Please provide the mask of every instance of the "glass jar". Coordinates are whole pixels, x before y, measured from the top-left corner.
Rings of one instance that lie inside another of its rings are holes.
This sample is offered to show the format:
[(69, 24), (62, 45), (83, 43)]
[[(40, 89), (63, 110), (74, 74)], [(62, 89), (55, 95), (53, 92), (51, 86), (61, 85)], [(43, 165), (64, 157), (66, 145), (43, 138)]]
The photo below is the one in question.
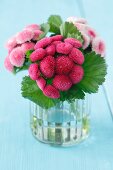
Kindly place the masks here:
[(89, 95), (87, 95), (85, 99), (86, 100), (81, 100), (77, 99), (74, 101), (70, 103), (69, 103), (66, 101), (58, 103), (56, 106), (49, 109), (44, 109), (37, 105), (33, 103), (30, 103), (30, 120), (32, 132), (33, 134), (39, 141), (53, 145), (66, 146), (73, 145), (80, 142), (88, 137), (90, 127), (89, 118), (91, 105)]

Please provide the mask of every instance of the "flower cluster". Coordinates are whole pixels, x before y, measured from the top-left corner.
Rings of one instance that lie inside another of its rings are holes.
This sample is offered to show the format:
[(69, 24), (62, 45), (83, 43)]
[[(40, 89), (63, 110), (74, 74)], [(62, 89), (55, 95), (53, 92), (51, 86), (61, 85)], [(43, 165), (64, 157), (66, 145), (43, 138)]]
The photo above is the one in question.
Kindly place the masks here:
[(44, 38), (37, 42), (35, 46), (34, 47), (35, 51), (30, 55), (30, 59), (33, 63), (30, 65), (29, 70), (29, 75), (32, 80), (35, 80), (38, 86), (43, 92), (44, 95), (49, 97), (52, 98), (60, 98), (60, 91), (66, 91), (70, 89), (73, 85), (78, 83), (82, 80), (84, 73), (84, 71), (81, 65), (84, 63), (84, 57), (83, 53), (78, 49), (82, 47), (82, 43), (78, 40), (74, 38), (69, 38), (63, 39), (65, 38), (61, 35), (55, 35), (57, 36), (48, 37)]
[(67, 18), (68, 23), (69, 22), (72, 22), (82, 34), (84, 40), (83, 49), (85, 49), (90, 46), (94, 52), (95, 51), (98, 55), (99, 53), (103, 58), (105, 55), (105, 45), (104, 41), (100, 38), (96, 31), (88, 25), (87, 20), (83, 18), (71, 17)]
[(103, 41), (96, 32), (96, 31), (89, 26), (85, 18), (69, 17), (65, 23), (60, 16), (56, 15), (51, 15), (46, 23), (40, 24), (40, 26), (36, 24), (29, 25), (20, 32), (8, 40), (6, 47), (8, 50), (8, 54), (5, 60), (5, 65), (6, 69), (15, 74), (23, 70), (28, 70), (28, 75), (23, 78), (21, 85), (21, 92), (22, 96), (28, 99), (42, 107), (47, 109), (56, 105), (57, 102), (62, 101), (66, 101), (70, 102), (76, 99), (84, 99), (86, 93), (95, 93), (98, 91), (99, 87), (105, 80), (105, 76), (107, 73), (107, 68), (105, 58), (105, 45)]
[(6, 69), (12, 72), (15, 65), (17, 67), (22, 67), (24, 63), (25, 59), (25, 55), (28, 50), (33, 50), (34, 48), (34, 46), (39, 36), (39, 35), (43, 33), (40, 29), (40, 26), (36, 24), (31, 24), (33, 25), (29, 25), (22, 30), (22, 31), (18, 33), (7, 41), (6, 46), (6, 47), (8, 50), (8, 55), (5, 60), (5, 65)]

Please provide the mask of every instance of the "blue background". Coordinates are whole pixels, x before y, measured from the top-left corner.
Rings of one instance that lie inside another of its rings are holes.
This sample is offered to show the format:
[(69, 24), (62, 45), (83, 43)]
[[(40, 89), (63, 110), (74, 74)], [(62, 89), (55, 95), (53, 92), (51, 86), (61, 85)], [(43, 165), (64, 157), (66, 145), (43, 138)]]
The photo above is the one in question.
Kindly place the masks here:
[(107, 48), (107, 57), (106, 57), (109, 68), (108, 69), (107, 83), (105, 85), (106, 87), (112, 102), (113, 95), (111, 90), (113, 83), (113, 70), (112, 66), (113, 58), (112, 54), (113, 38), (113, 9), (112, 11), (113, 4), (112, 0), (107, 1), (101, 0), (97, 0), (93, 1), (89, 0), (83, 0), (83, 4), (80, 0), (44, 0), (23, 0), (18, 1), (14, 0), (1, 0), (0, 3), (0, 170), (46, 170), (44, 169), (53, 170), (76, 170), (113, 170), (113, 124), (109, 110), (103, 93), (103, 89), (101, 87), (98, 94), (92, 95), (93, 99), (92, 105), (91, 126), (92, 128), (90, 137), (84, 142), (79, 145), (73, 147), (67, 148), (57, 148), (42, 144), (35, 140), (32, 136), (29, 125), (29, 114), (28, 101), (21, 97), (20, 89), (20, 85), (23, 75), (28, 73), (19, 73), (16, 77), (5, 70), (3, 65), (5, 56), (7, 55), (7, 51), (4, 47), (6, 40), (11, 36), (22, 29), (28, 24), (35, 23), (41, 23), (45, 21), (50, 14), (59, 14), (65, 19), (69, 16), (78, 16), (85, 15), (89, 22), (100, 34), (104, 38), (106, 42)]

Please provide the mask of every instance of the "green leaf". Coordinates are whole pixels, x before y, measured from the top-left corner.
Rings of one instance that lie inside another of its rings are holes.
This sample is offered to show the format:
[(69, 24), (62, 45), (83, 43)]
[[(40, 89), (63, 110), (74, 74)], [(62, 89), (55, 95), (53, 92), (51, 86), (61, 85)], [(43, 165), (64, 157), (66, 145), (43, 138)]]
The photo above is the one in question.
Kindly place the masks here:
[(27, 65), (25, 65), (21, 67), (14, 67), (13, 72), (13, 74), (16, 74), (20, 72), (21, 71), (23, 71), (28, 70), (29, 66)]
[(40, 106), (46, 109), (50, 108), (51, 107), (56, 106), (54, 105), (58, 102), (57, 98), (56, 100), (46, 97), (38, 87), (35, 81), (31, 80), (30, 77), (26, 76), (23, 78), (21, 90), (22, 91), (22, 95), (23, 97), (28, 99)]
[(50, 32), (57, 33), (55, 34), (60, 34), (60, 25), (62, 24), (62, 20), (60, 16), (58, 15), (52, 15), (48, 18), (48, 22), (50, 26)]
[(28, 50), (26, 53), (26, 58), (28, 58), (28, 60), (31, 54), (34, 50)]
[(61, 96), (60, 99), (62, 101), (68, 100), (66, 101), (71, 102), (75, 100), (76, 99), (84, 99), (85, 95), (83, 91), (77, 88), (76, 85), (74, 85), (67, 91), (61, 92), (60, 95)]
[(13, 70), (13, 74), (16, 74), (20, 72), (21, 71), (28, 70), (29, 67), (31, 63), (31, 61), (26, 58), (25, 57), (25, 61), (22, 67), (17, 67), (15, 66)]
[(39, 37), (38, 40), (39, 40), (45, 37), (48, 32), (49, 32), (50, 28), (49, 24), (48, 23), (44, 23), (40, 25), (41, 29), (43, 32)]
[(84, 71), (84, 76), (82, 81), (78, 84), (77, 83), (77, 87), (85, 92), (90, 93), (96, 93), (98, 91), (99, 85), (103, 85), (102, 84), (105, 80), (105, 76), (107, 73), (107, 67), (105, 59), (99, 55), (94, 52), (90, 52), (90, 53), (85, 54), (85, 61), (83, 65)]
[(73, 23), (65, 22), (66, 23), (62, 23), (61, 27), (60, 25), (60, 29), (61, 35), (63, 35), (65, 38), (70, 37), (75, 38), (81, 41), (82, 42), (83, 42), (83, 38), (81, 33), (79, 31), (75, 26)]

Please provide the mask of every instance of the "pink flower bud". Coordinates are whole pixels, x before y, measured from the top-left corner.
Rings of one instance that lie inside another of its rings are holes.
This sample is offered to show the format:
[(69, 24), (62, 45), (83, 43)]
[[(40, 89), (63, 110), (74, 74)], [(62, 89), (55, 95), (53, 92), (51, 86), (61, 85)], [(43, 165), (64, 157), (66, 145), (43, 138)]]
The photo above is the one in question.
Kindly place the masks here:
[(42, 48), (39, 48), (33, 52), (30, 56), (30, 60), (33, 62), (40, 60), (41, 60), (45, 57), (46, 53), (46, 50)]
[(74, 47), (78, 48), (82, 47), (82, 43), (78, 40), (74, 38), (67, 38), (63, 41), (70, 44)]
[(36, 81), (36, 82), (38, 86), (41, 90), (45, 90), (44, 89), (46, 85), (46, 81), (43, 77), (39, 77)]
[(46, 37), (37, 42), (34, 48), (35, 49), (40, 48), (44, 48), (50, 44), (51, 44), (52, 40), (52, 38), (50, 37)]
[(38, 69), (38, 64), (34, 63), (32, 64), (31, 64), (28, 70), (30, 78), (33, 80), (37, 80), (39, 78), (40, 74), (39, 67)]
[(63, 37), (62, 35), (56, 35), (51, 37), (52, 41), (60, 41), (64, 38)]
[(51, 98), (59, 98), (60, 97), (60, 93), (59, 92), (55, 87), (51, 85), (48, 85), (44, 88), (43, 93), (44, 95)]
[(57, 43), (56, 50), (57, 52), (63, 54), (69, 54), (73, 47), (71, 44), (63, 42), (62, 42), (58, 44)]
[(49, 45), (46, 49), (47, 56), (48, 55), (54, 55), (56, 50), (55, 47), (55, 45), (51, 44), (53, 45)]

